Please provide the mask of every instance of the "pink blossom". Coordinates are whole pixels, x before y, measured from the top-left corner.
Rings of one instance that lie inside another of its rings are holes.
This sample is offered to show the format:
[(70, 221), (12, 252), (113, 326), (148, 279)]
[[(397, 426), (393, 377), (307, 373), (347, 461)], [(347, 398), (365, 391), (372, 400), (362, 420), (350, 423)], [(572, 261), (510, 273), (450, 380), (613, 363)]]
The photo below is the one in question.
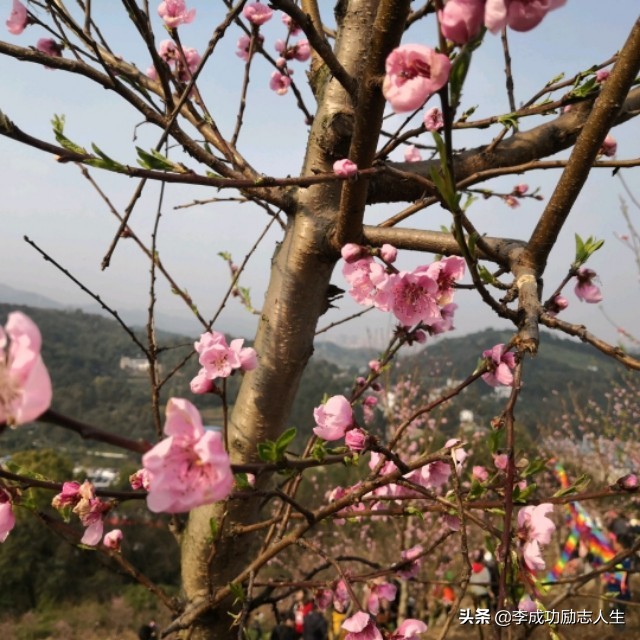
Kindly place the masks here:
[(374, 619), (368, 614), (362, 611), (360, 611), (348, 618), (342, 623), (341, 627), (350, 633), (346, 635), (345, 640), (383, 640), (383, 637), (375, 624)]
[(361, 452), (365, 448), (367, 440), (367, 434), (362, 430), (358, 428), (354, 428), (356, 429), (351, 429), (346, 432), (345, 439), (346, 446), (353, 452)]
[(610, 71), (606, 69), (601, 69), (597, 71), (596, 70), (595, 78), (598, 83), (603, 83), (608, 79), (610, 75)]
[(284, 41), (279, 39), (275, 44), (275, 49), (285, 61), (294, 59), (303, 62), (307, 61), (311, 55), (311, 48), (308, 40), (304, 39), (287, 46)]
[(440, 461), (436, 461), (422, 467), (419, 471), (419, 475), (414, 478), (416, 482), (427, 488), (435, 489), (447, 483), (451, 474), (451, 468), (447, 463)]
[(404, 161), (408, 163), (418, 162), (422, 161), (422, 156), (418, 148), (414, 145), (408, 145), (404, 152)]
[(581, 301), (592, 304), (601, 302), (603, 298), (600, 289), (593, 283), (593, 279), (598, 275), (592, 270), (584, 267), (580, 267), (576, 275), (577, 281), (574, 291), (576, 295)]
[(381, 364), (379, 360), (375, 359), (370, 361), (369, 361), (368, 365), (371, 371), (375, 373), (379, 373), (381, 370)]
[(149, 491), (146, 502), (151, 511), (172, 513), (185, 512), (202, 505), (212, 503), (227, 497), (233, 487), (233, 476), (228, 455), (224, 449), (222, 434), (216, 431), (205, 431), (198, 410), (186, 399), (170, 398), (167, 404), (164, 432), (167, 436), (143, 456), (143, 465), (149, 475)]
[(461, 522), (460, 517), (450, 514), (444, 514), (443, 519), (444, 524), (452, 531), (456, 532), (460, 530)]
[(202, 388), (201, 384), (203, 375), (205, 374), (211, 381), (219, 377), (225, 378), (230, 376), (235, 370), (250, 371), (257, 367), (257, 354), (253, 348), (243, 348), (244, 339), (234, 339), (229, 346), (223, 334), (215, 331), (202, 334), (199, 340), (194, 343), (194, 347), (199, 356), (199, 362), (203, 368), (192, 382), (198, 389)]
[(629, 473), (622, 477), (617, 480), (616, 483), (620, 488), (626, 491), (636, 491), (639, 486), (639, 481), (638, 476), (634, 473)]
[(313, 430), (316, 435), (324, 440), (330, 441), (337, 440), (345, 436), (346, 430), (353, 424), (353, 414), (351, 406), (347, 398), (342, 395), (337, 395), (328, 399), (326, 403), (315, 408), (314, 415), (316, 426)]
[(295, 36), (302, 30), (292, 19), (289, 15), (283, 13), (281, 20), (284, 25), (288, 28), (290, 34)]
[(522, 183), (517, 185), (513, 188), (513, 193), (519, 195), (523, 195), (527, 192), (529, 188), (527, 184)]
[(372, 616), (377, 616), (380, 608), (380, 600), (393, 601), (396, 597), (397, 587), (391, 583), (385, 582), (371, 584), (370, 590), (366, 605), (367, 609)]
[(380, 251), (380, 257), (387, 263), (391, 264), (395, 262), (397, 258), (397, 250), (394, 246), (385, 243), (381, 246)]
[(73, 481), (63, 483), (62, 492), (56, 495), (52, 500), (52, 506), (58, 510), (64, 509), (66, 507), (71, 506), (76, 504), (80, 498), (80, 483)]
[(350, 603), (351, 599), (350, 595), (344, 580), (340, 580), (337, 584), (334, 591), (333, 601), (333, 605), (336, 610), (337, 611), (342, 613), (346, 611)]
[(337, 161), (333, 165), (333, 170), (336, 175), (343, 178), (349, 178), (358, 174), (358, 166), (349, 159), (342, 159)]
[(390, 278), (385, 269), (370, 257), (366, 257), (344, 265), (342, 273), (351, 286), (349, 293), (360, 305), (373, 305), (384, 311), (388, 311), (390, 307), (390, 299), (387, 285)]
[(273, 12), (269, 7), (259, 2), (254, 2), (246, 5), (243, 9), (243, 15), (252, 23), (258, 26), (262, 25), (272, 18)]
[(18, 0), (13, 0), (13, 6), (9, 17), (6, 21), (6, 25), (10, 33), (16, 35), (20, 35), (24, 30), (28, 24), (29, 20), (26, 7)]
[(448, 80), (451, 64), (447, 55), (437, 53), (431, 48), (417, 44), (410, 44), (400, 46), (392, 51), (386, 59), (386, 73), (382, 88), (384, 96), (390, 103), (396, 113), (412, 111), (421, 107), (430, 95), (436, 92), (445, 85)]
[(365, 255), (367, 255), (367, 251), (366, 248), (354, 243), (348, 243), (342, 247), (341, 252), (341, 257), (348, 263), (354, 263)]
[(464, 277), (466, 264), (463, 258), (455, 256), (449, 256), (433, 263), (427, 267), (426, 272), (430, 277), (436, 281), (438, 288), (437, 303), (442, 306), (449, 304), (453, 301), (455, 283)]
[(422, 559), (421, 556), (423, 549), (421, 545), (417, 545), (401, 552), (402, 561), (408, 562), (408, 566), (397, 572), (401, 577), (407, 580), (417, 576), (419, 572)]
[(552, 316), (556, 315), (568, 307), (569, 303), (566, 298), (557, 293), (551, 300), (548, 305), (547, 309), (547, 313)]
[[(237, 46), (236, 55), (246, 62), (249, 60), (249, 55), (251, 43), (251, 37), (247, 35), (241, 35), (237, 42)], [(264, 39), (263, 35), (258, 35), (256, 44), (254, 46), (254, 51), (263, 45)]]
[(187, 11), (184, 0), (165, 0), (158, 6), (158, 13), (163, 20), (166, 26), (173, 29), (182, 24), (187, 24), (193, 22), (196, 12), (195, 8)]
[(1, 488), (0, 490), (0, 543), (4, 542), (15, 525), (15, 516), (13, 511), (9, 493)]
[(170, 63), (178, 59), (178, 50), (176, 45), (173, 40), (169, 39), (161, 41), (158, 47), (158, 54), (165, 62)]
[(283, 95), (287, 93), (289, 88), (291, 84), (291, 80), (289, 76), (281, 73), (278, 71), (274, 71), (271, 75), (269, 84), (270, 88), (274, 91), (279, 95)]
[(521, 611), (525, 611), (531, 613), (535, 612), (538, 608), (536, 602), (528, 595), (524, 595), (521, 599), (518, 604), (518, 609)]
[(617, 142), (614, 137), (610, 134), (608, 134), (603, 142), (598, 154), (608, 157), (615, 157), (617, 150)]
[(483, 466), (477, 465), (472, 467), (472, 478), (482, 483), (487, 481), (489, 477), (488, 470)]
[(142, 468), (137, 471), (129, 476), (129, 481), (131, 486), (134, 490), (143, 489), (148, 491), (149, 487), (149, 475), (146, 469)]
[(507, 454), (494, 454), (493, 456), (494, 464), (498, 470), (506, 471), (508, 466), (509, 458)]
[(436, 300), (438, 289), (437, 282), (426, 271), (422, 266), (411, 272), (402, 272), (390, 276), (386, 287), (392, 312), (404, 326), (412, 326), (420, 322), (430, 325), (442, 319), (441, 313)]
[(197, 375), (190, 381), (190, 388), (193, 394), (205, 394), (210, 392), (215, 389), (215, 385), (212, 379), (207, 376), (206, 369), (201, 368)]
[(492, 33), (497, 33), (507, 25), (514, 30), (523, 32), (531, 30), (539, 24), (548, 12), (564, 5), (567, 0), (486, 0), (485, 11), (485, 24)]
[(520, 202), (516, 198), (511, 195), (504, 196), (504, 201), (510, 208), (514, 209), (519, 207), (520, 206)]
[(491, 386), (513, 386), (513, 375), (511, 371), (515, 368), (516, 363), (514, 354), (510, 352), (506, 352), (506, 348), (504, 344), (497, 344), (492, 349), (483, 351), (483, 357), (488, 359), (488, 363), (490, 367), (490, 371), (482, 375), (482, 379)]
[(398, 627), (394, 633), (390, 636), (390, 640), (419, 640), (418, 636), (426, 632), (428, 627), (424, 622), (414, 619), (405, 619)]
[(423, 120), (426, 130), (431, 131), (438, 131), (443, 128), (444, 124), (443, 115), (439, 108), (436, 107), (432, 107), (425, 112)]
[[(458, 307), (458, 305), (454, 303), (450, 303), (445, 305), (440, 309), (442, 320), (434, 322), (429, 328), (430, 335), (438, 335), (455, 329), (453, 323), (455, 311)], [(418, 340), (420, 342), (419, 337)]]
[(37, 41), (36, 45), (36, 49), (41, 52), (49, 56), (54, 57), (62, 57), (62, 46), (54, 40), (50, 38), (42, 38)]
[(36, 325), (27, 316), (20, 312), (11, 312), (4, 330), (0, 325), (0, 424), (5, 423), (12, 427), (33, 421), (49, 408), (52, 397), (51, 380), (40, 354), (41, 346), (41, 334)]
[(120, 551), (121, 544), (123, 537), (123, 532), (119, 529), (115, 529), (105, 534), (103, 540), (103, 544), (108, 548), (112, 549), (116, 551)]
[(522, 543), (523, 558), (527, 567), (532, 571), (545, 569), (545, 563), (541, 556), (540, 545), (550, 544), (551, 537), (557, 527), (547, 516), (554, 508), (552, 504), (545, 503), (537, 506), (528, 506), (521, 509), (518, 514), (518, 536)]
[(465, 44), (477, 36), (480, 32), (483, 24), (484, 16), (484, 0), (449, 0), (446, 4), (443, 11), (439, 11), (439, 17), (441, 29), (444, 36), (448, 39), (460, 45)]

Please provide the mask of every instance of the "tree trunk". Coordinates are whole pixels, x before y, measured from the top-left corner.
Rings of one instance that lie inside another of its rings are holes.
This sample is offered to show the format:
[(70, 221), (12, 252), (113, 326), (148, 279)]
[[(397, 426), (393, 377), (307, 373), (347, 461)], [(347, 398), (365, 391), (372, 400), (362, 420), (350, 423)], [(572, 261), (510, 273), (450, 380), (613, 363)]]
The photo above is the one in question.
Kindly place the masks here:
[[(245, 375), (229, 424), (230, 455), (234, 464), (256, 461), (256, 444), (266, 439), (275, 440), (287, 425), (287, 421), (302, 373), (313, 351), (313, 340), (318, 318), (326, 310), (327, 290), (338, 255), (330, 242), (339, 212), (343, 181), (335, 181), (298, 190), (293, 196), (295, 205), (290, 217), (283, 242), (277, 248), (272, 261), (271, 276), (254, 346), (259, 356), (259, 364), (256, 370)], [(235, 578), (255, 556), (262, 539), (261, 532), (236, 536), (233, 525), (254, 523), (259, 515), (257, 501), (230, 501), (197, 509), (192, 512), (181, 540), (183, 587), (188, 603), (209, 598)], [(348, 156), (353, 128), (353, 104), (343, 87), (320, 67), (315, 88), (318, 107), (310, 133), (302, 175), (331, 171), (333, 162)], [(351, 0), (344, 16), (338, 16), (338, 34), (334, 52), (346, 70), (355, 78), (359, 78), (367, 61), (378, 4), (375, 0)], [(238, 609), (229, 598), (199, 619), (189, 637), (195, 640), (210, 640), (229, 637), (230, 612)], [(212, 554), (210, 518), (223, 525)], [(381, 124), (382, 107), (379, 116), (369, 134), (377, 139)], [(270, 480), (263, 476), (258, 479), (258, 487), (264, 487)]]

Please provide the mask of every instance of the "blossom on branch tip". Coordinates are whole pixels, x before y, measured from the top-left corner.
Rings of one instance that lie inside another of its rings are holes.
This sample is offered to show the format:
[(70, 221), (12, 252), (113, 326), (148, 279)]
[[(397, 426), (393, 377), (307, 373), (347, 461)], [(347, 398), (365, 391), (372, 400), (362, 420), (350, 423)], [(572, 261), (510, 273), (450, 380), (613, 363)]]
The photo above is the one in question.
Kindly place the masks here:
[(0, 490), (0, 543), (4, 542), (15, 525), (15, 516), (13, 511), (9, 493), (1, 488)]
[(483, 357), (487, 359), (490, 370), (482, 375), (482, 379), (491, 386), (513, 386), (513, 376), (512, 371), (515, 367), (516, 363), (515, 356), (512, 352), (506, 352), (506, 348), (504, 344), (497, 344), (492, 349), (483, 351)]
[(569, 306), (569, 303), (566, 298), (558, 294), (552, 298), (547, 307), (547, 313), (552, 316), (555, 316)]
[(244, 17), (254, 24), (258, 26), (262, 25), (272, 18), (273, 12), (268, 6), (259, 2), (254, 2), (246, 5), (243, 9), (243, 13)]
[(358, 171), (358, 167), (355, 163), (348, 159), (342, 159), (337, 161), (333, 165), (333, 170), (336, 175), (343, 178), (349, 178), (357, 175)]
[(429, 47), (417, 44), (407, 44), (394, 49), (386, 59), (386, 73), (382, 89), (384, 97), (389, 101), (393, 109), (397, 113), (412, 111), (421, 107), (430, 95), (436, 92), (447, 83), (451, 66), (450, 60), (446, 55), (438, 53)]
[(39, 329), (27, 316), (20, 312), (11, 312), (4, 330), (0, 325), (0, 424), (6, 423), (12, 427), (33, 421), (49, 408), (52, 397), (52, 389), (50, 377), (40, 354), (42, 341)]
[(409, 327), (421, 322), (429, 325), (442, 319), (441, 313), (436, 300), (438, 289), (437, 283), (427, 272), (424, 267), (419, 267), (412, 272), (401, 272), (390, 277), (385, 291), (389, 294), (389, 302), (392, 311), (398, 320), (405, 326)]
[(163, 20), (166, 26), (172, 29), (177, 27), (182, 24), (186, 24), (190, 23), (195, 19), (196, 9), (187, 10), (186, 5), (184, 0), (165, 0), (158, 6), (158, 13)]
[(535, 28), (544, 18), (548, 12), (564, 5), (567, 0), (486, 0), (485, 11), (485, 24), (490, 31), (495, 34), (507, 26), (516, 31), (524, 32)]
[(394, 246), (385, 243), (381, 246), (380, 251), (380, 257), (387, 263), (394, 263), (397, 258), (397, 250)]
[(600, 289), (593, 283), (593, 279), (597, 276), (596, 272), (590, 269), (583, 267), (578, 269), (576, 276), (577, 282), (574, 291), (576, 295), (581, 301), (594, 304), (601, 302), (603, 298)]
[(142, 489), (147, 490), (149, 489), (149, 475), (146, 469), (142, 468), (137, 471), (129, 476), (129, 482), (131, 486), (134, 490)]
[(29, 23), (29, 20), (27, 10), (20, 0), (13, 0), (13, 7), (8, 19), (6, 21), (7, 30), (14, 35), (20, 35)]
[(103, 543), (105, 547), (109, 548), (116, 551), (120, 551), (121, 544), (123, 537), (123, 532), (119, 529), (115, 529), (105, 534), (103, 539)]
[(351, 405), (345, 396), (341, 395), (337, 395), (328, 399), (326, 403), (319, 406), (314, 409), (314, 418), (317, 426), (312, 430), (320, 438), (327, 441), (337, 440), (345, 436), (347, 429), (353, 425), (353, 413)]
[(228, 497), (233, 485), (233, 476), (228, 455), (225, 451), (221, 432), (204, 430), (201, 417), (196, 407), (185, 399), (171, 398), (167, 404), (164, 431), (167, 437), (142, 456), (143, 465), (149, 476), (149, 491), (146, 502), (151, 511), (171, 513), (187, 512), (201, 505), (210, 504)]
[(485, 9), (485, 0), (449, 0), (445, 5), (443, 10), (438, 12), (438, 16), (442, 32), (445, 37), (455, 43), (460, 45), (465, 44), (477, 36), (481, 31), (483, 24)]

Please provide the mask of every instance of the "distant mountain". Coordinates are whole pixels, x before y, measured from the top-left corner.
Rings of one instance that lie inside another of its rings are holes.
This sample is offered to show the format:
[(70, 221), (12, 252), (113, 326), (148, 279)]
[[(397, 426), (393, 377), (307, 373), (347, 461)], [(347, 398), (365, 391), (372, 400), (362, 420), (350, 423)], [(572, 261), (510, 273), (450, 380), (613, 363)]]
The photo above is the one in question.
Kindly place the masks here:
[(65, 305), (39, 294), (16, 289), (0, 283), (0, 303), (11, 304), (26, 305), (32, 307), (51, 309), (63, 309)]
[[(43, 337), (43, 356), (54, 383), (54, 410), (131, 437), (154, 439), (154, 431), (147, 374), (121, 369), (121, 358), (142, 357), (139, 349), (114, 320), (72, 309), (21, 307), (14, 302), (0, 305), (0, 320), (17, 307), (25, 311), (40, 327)], [(525, 377), (516, 417), (532, 435), (541, 428), (560, 423), (559, 416), (585, 405), (589, 399), (604, 403), (613, 382), (621, 379), (621, 367), (589, 346), (544, 333), (539, 356), (524, 360)], [(510, 338), (510, 333), (486, 330), (478, 333), (432, 341), (422, 350), (408, 349), (401, 359), (402, 367), (392, 367), (384, 380), (392, 385), (402, 376), (411, 375), (427, 394), (446, 387), (453, 381), (464, 379), (474, 371), (483, 351)], [(348, 394), (356, 375), (366, 370), (368, 362), (379, 355), (377, 351), (365, 348), (350, 349), (328, 342), (319, 342), (303, 376), (290, 419), (291, 424), (307, 434), (313, 425), (312, 412), (325, 395)], [(192, 350), (193, 336), (159, 332), (163, 373), (173, 371), (182, 361), (187, 362), (163, 385), (161, 403), (173, 396), (190, 398), (201, 409), (216, 415), (220, 405), (218, 398), (191, 395), (188, 384), (199, 368), (195, 357), (185, 360)], [(438, 411), (441, 418), (446, 416), (448, 426), (442, 430), (455, 435), (460, 411), (472, 410), (478, 424), (487, 425), (504, 408), (504, 398), (480, 381)], [(9, 451), (34, 445), (81, 446), (80, 440), (62, 429), (49, 426), (16, 430), (3, 433), (3, 446)], [(229, 399), (232, 404), (241, 378), (234, 376), (228, 382)], [(146, 344), (146, 331), (139, 330), (140, 341)]]

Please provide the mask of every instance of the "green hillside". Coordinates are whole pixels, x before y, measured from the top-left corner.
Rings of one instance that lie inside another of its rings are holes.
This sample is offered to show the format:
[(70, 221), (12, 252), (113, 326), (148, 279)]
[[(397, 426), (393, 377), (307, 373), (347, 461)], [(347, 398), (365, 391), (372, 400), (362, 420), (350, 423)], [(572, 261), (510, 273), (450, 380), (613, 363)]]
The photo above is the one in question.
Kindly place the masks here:
[[(43, 356), (52, 377), (54, 388), (53, 410), (132, 438), (154, 439), (147, 374), (121, 370), (121, 357), (140, 357), (139, 348), (114, 320), (81, 312), (0, 305), (0, 320), (4, 323), (7, 313), (18, 308), (28, 314), (39, 326), (43, 335)], [(557, 338), (544, 333), (539, 355), (526, 361), (522, 401), (518, 407), (518, 418), (534, 431), (558, 414), (571, 409), (569, 399), (601, 398), (621, 372), (621, 367), (587, 345)], [(312, 427), (312, 412), (325, 394), (346, 393), (358, 372), (366, 370), (368, 360), (376, 354), (369, 350), (350, 350), (331, 343), (321, 343), (303, 377), (290, 422), (306, 434)], [(419, 352), (406, 350), (402, 368), (394, 369), (394, 376), (403, 371), (415, 371), (426, 390), (443, 386), (448, 379), (462, 380), (474, 370), (483, 350), (509, 339), (509, 334), (489, 330), (465, 336), (453, 337), (434, 342)], [(77, 453), (86, 447), (79, 437), (58, 427), (37, 425), (5, 432), (3, 436), (3, 451), (9, 452), (36, 446), (60, 446)], [(188, 383), (199, 368), (196, 359), (192, 358), (162, 387), (162, 402), (172, 396), (187, 397), (203, 411), (207, 423), (219, 423), (221, 416), (220, 401), (214, 397), (193, 396)], [(471, 409), (480, 421), (489, 421), (500, 407), (492, 388), (478, 382), (447, 408), (453, 430), (460, 409)], [(159, 343), (164, 350), (159, 358), (165, 375), (188, 355), (197, 336), (180, 336), (159, 332)], [(238, 375), (229, 380), (230, 403), (234, 399), (239, 381)], [(145, 343), (144, 331), (139, 332), (141, 340)]]

